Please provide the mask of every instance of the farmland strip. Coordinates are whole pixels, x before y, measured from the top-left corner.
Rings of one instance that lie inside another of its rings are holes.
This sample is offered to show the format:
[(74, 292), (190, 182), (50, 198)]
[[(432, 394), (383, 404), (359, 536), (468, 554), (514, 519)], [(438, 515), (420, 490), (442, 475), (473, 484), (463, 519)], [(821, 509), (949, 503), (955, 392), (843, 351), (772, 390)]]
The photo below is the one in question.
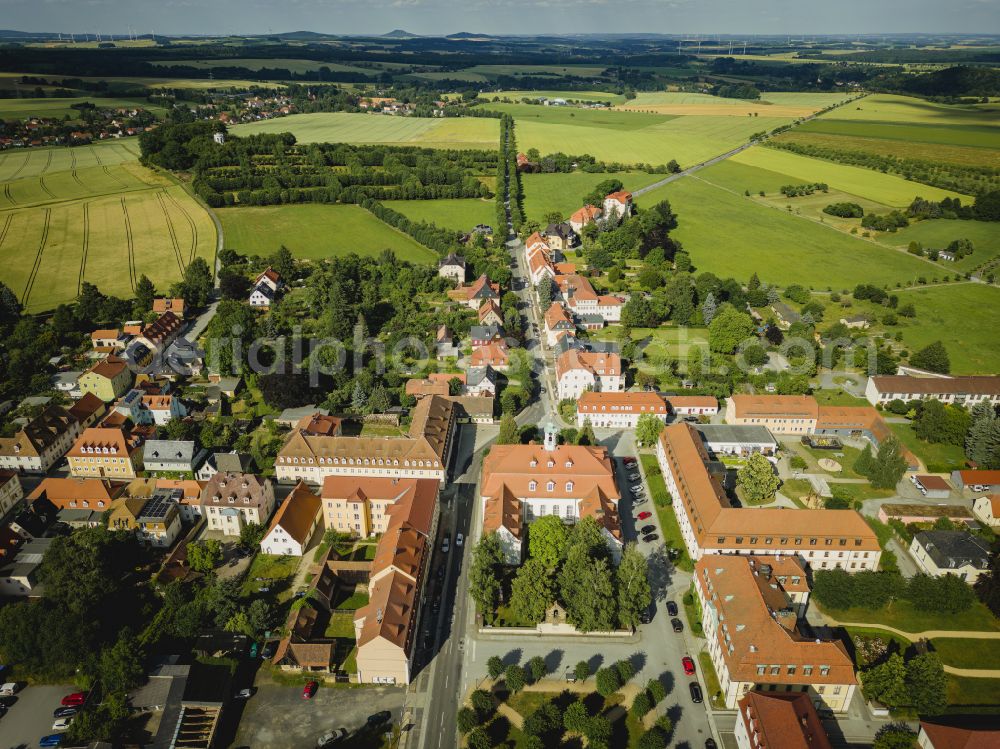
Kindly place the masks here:
[(44, 208), (45, 215), (42, 234), (34, 263), (30, 272), (21, 301), (22, 305), (26, 307), (29, 298), (40, 267), (43, 253), (46, 244), (49, 231), (51, 212), (51, 208)]
[(167, 209), (163, 196), (163, 191), (157, 193), (157, 198), (166, 222), (171, 242), (173, 247), (180, 272), (183, 276), (184, 270), (184, 265), (176, 233)]
[(82, 283), (85, 276), (85, 270), (89, 248), (89, 208), (90, 202), (88, 201), (83, 204), (83, 236), (81, 266), (79, 273), (77, 294), (79, 295), (82, 290)]
[(120, 198), (124, 217), (128, 252), (128, 267), (130, 279), (130, 284), (134, 292), (136, 285), (136, 272), (134, 256), (134, 244), (130, 220), (124, 196)]

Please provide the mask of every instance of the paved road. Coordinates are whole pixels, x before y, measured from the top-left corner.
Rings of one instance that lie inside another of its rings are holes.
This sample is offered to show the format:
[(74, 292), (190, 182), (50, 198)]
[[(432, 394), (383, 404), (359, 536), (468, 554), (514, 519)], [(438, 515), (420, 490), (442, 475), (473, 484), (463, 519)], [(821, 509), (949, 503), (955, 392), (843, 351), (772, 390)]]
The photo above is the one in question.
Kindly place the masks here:
[(725, 153), (676, 173), (672, 174), (665, 178), (645, 187), (639, 189), (632, 192), (633, 197), (639, 197), (644, 194), (682, 178), (693, 174), (703, 169), (725, 160), (757, 144), (754, 142), (749, 142), (740, 146)]

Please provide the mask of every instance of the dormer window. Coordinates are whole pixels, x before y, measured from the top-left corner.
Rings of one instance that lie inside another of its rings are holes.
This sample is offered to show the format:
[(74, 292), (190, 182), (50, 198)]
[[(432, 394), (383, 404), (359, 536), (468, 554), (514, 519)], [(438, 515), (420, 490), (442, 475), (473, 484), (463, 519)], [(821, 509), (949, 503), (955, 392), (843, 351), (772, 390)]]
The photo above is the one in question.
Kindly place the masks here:
[(530, 491), (535, 491), (537, 488), (537, 482), (533, 480), (529, 482), (529, 486), (528, 487)]
[(547, 463), (547, 467), (549, 468), (553, 468), (555, 464), (554, 465), (554, 461), (550, 459)]
[(568, 459), (565, 463), (565, 467), (567, 468), (571, 468), (573, 465), (573, 461)]
[(569, 492), (573, 491), (574, 484), (572, 481), (568, 481), (565, 485), (565, 489), (568, 493)]
[(555, 486), (555, 482), (552, 481), (548, 481), (546, 487), (547, 491), (552, 492), (550, 491), (554, 491)]
[(231, 504), (235, 504), (235, 497), (231, 496), (228, 498), (228, 502)]
[(532, 459), (529, 464), (531, 468), (537, 467), (538, 463), (536, 459)]

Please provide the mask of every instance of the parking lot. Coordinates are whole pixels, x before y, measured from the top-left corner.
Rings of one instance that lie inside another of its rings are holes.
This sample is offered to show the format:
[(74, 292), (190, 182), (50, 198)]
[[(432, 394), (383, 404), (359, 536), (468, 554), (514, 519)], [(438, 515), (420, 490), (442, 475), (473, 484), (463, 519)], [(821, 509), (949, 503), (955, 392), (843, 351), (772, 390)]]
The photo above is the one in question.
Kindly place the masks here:
[[(364, 727), (369, 716), (387, 710), (393, 714), (389, 725), (398, 724), (402, 714), (404, 690), (398, 687), (369, 687), (339, 688), (320, 686), (315, 696), (310, 700), (302, 698), (302, 686), (262, 685), (245, 704), (234, 747), (281, 749), (309, 749), (316, 746), (317, 739), (326, 732), (343, 727), (352, 733)], [(355, 742), (346, 746), (364, 746)]]
[(73, 686), (47, 685), (25, 687), (16, 696), (16, 701), (0, 720), (0, 749), (14, 749), (20, 747), (36, 747), (40, 738), (53, 733), (52, 726), (54, 720), (53, 711), (60, 706), (60, 699), (76, 690)]

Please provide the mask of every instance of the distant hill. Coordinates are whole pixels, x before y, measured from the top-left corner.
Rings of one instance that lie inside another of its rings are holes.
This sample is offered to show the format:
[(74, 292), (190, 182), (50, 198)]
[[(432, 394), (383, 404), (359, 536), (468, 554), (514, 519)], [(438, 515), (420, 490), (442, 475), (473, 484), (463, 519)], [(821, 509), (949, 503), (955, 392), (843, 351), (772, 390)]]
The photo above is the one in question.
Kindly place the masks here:
[(381, 36), (384, 38), (409, 38), (418, 37), (419, 35), (400, 29), (395, 29)]
[(1000, 69), (983, 67), (957, 66), (923, 74), (899, 79), (899, 87), (906, 92), (928, 96), (1000, 96)]
[(490, 36), (492, 35), (466, 32), (460, 32), (451, 34), (444, 38), (454, 40), (471, 39), (487, 39), (494, 38)]

